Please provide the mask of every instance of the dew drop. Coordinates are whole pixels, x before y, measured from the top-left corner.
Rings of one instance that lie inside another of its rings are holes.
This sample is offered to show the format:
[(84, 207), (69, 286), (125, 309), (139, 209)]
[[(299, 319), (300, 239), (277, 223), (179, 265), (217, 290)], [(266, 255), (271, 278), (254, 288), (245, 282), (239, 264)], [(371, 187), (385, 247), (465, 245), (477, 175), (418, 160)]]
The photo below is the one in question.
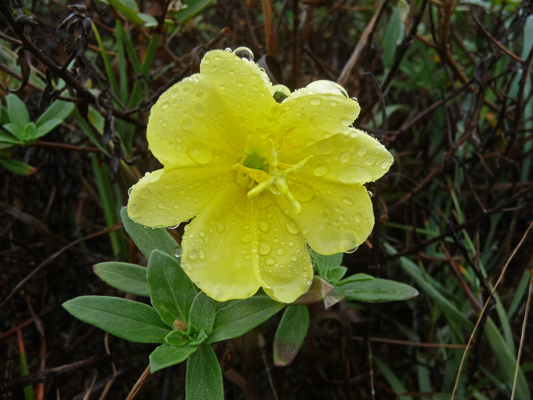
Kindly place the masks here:
[(146, 200), (150, 197), (151, 193), (151, 192), (149, 188), (143, 188), (140, 193), (140, 197)]
[(161, 106), (162, 109), (165, 109), (169, 107), (169, 103), (166, 101), (162, 103)]
[(130, 196), (133, 189), (133, 186), (129, 188), (128, 191), (128, 196)]
[(341, 124), (346, 127), (350, 126), (351, 125), (353, 121), (351, 119), (347, 118), (342, 118), (341, 120)]
[(260, 240), (259, 245), (259, 253), (262, 255), (267, 255), (271, 250), (271, 245), (268, 241), (264, 240)]
[(331, 100), (330, 103), (330, 105), (334, 107), (338, 105), (338, 102), (334, 100)]
[(357, 246), (355, 247), (350, 249), (346, 251), (344, 252), (348, 254), (354, 253), (357, 250), (359, 246)]
[(182, 127), (185, 129), (191, 129), (193, 126), (194, 122), (192, 118), (188, 117), (184, 119), (182, 123)]
[(202, 251), (200, 251), (199, 254), (199, 258), (203, 260), (205, 256), (204, 252)]
[(246, 232), (241, 238), (242, 242), (247, 243), (251, 242), (253, 238), (253, 234), (250, 232)]
[(245, 59), (249, 61), (253, 61), (254, 59), (254, 55), (252, 51), (249, 48), (245, 47), (237, 47), (232, 53), (239, 57)]
[(351, 157), (351, 153), (347, 151), (345, 152), (343, 152), (341, 156), (341, 161), (342, 163), (346, 163), (350, 161)]
[(189, 259), (196, 259), (197, 255), (197, 252), (195, 250), (191, 250), (188, 254)]
[(265, 261), (266, 265), (271, 266), (275, 264), (275, 259), (272, 257), (267, 257)]
[(177, 258), (181, 257), (182, 251), (182, 247), (178, 245), (174, 248), (173, 252), (176, 258), (177, 256)]
[(165, 209), (166, 204), (164, 203), (166, 202), (160, 201), (158, 204), (158, 208), (162, 210)]
[(277, 248), (279, 249), (275, 252), (280, 256), (284, 255), (285, 251), (283, 248)]
[(353, 201), (351, 199), (347, 197), (343, 197), (342, 200), (346, 205), (351, 206), (353, 205)]
[(205, 106), (201, 103), (197, 103), (194, 108), (195, 112), (198, 116), (202, 116), (205, 115), (206, 111), (206, 110)]
[(183, 141), (183, 137), (179, 135), (177, 136), (176, 136), (175, 140), (177, 143), (181, 143)]
[(321, 99), (319, 98), (311, 98), (309, 102), (312, 105), (317, 106), (321, 104)]
[(261, 231), (264, 232), (268, 232), (270, 227), (268, 221), (264, 220), (265, 219), (260, 219), (258, 222), (258, 226)]
[(328, 154), (332, 152), (334, 147), (332, 141), (329, 139), (325, 139), (317, 143), (317, 147), (319, 151), (323, 154)]
[(363, 156), (367, 153), (367, 149), (366, 146), (360, 146), (358, 150), (358, 154), (359, 156)]
[(297, 256), (296, 255), (292, 255), (291, 258), (292, 261), (295, 262), (297, 261)]
[(361, 222), (362, 220), (362, 215), (361, 213), (357, 213), (355, 217), (355, 218), (357, 222)]
[(389, 168), (390, 164), (389, 161), (383, 161), (381, 164), (381, 168), (384, 169), (385, 169)]
[(304, 228), (303, 230), (302, 228), (302, 233), (303, 235), (307, 235), (309, 232), (308, 228)]
[(370, 174), (364, 169), (355, 165), (351, 165), (344, 168), (339, 171), (338, 178), (341, 182), (346, 183), (363, 183), (368, 182), (372, 180)]
[(223, 233), (225, 230), (225, 225), (219, 222), (217, 223), (216, 224), (216, 228), (219, 233)]
[(213, 158), (213, 154), (209, 148), (204, 144), (200, 142), (193, 142), (187, 147), (186, 152), (190, 159), (195, 162), (199, 164), (206, 164), (210, 162)]
[(368, 166), (370, 166), (374, 164), (374, 158), (372, 157), (367, 157), (365, 161)]
[(295, 222), (293, 221), (287, 221), (286, 223), (286, 227), (288, 231), (292, 234), (296, 234), (299, 233), (299, 229)]
[(315, 176), (320, 177), (325, 176), (329, 171), (328, 167), (325, 165), (319, 165), (315, 167), (314, 171), (313, 171)]
[(294, 182), (292, 186), (290, 187), (290, 191), (291, 193), (297, 201), (302, 202), (308, 202), (312, 200), (314, 196), (314, 189), (311, 187), (305, 184), (298, 182)]

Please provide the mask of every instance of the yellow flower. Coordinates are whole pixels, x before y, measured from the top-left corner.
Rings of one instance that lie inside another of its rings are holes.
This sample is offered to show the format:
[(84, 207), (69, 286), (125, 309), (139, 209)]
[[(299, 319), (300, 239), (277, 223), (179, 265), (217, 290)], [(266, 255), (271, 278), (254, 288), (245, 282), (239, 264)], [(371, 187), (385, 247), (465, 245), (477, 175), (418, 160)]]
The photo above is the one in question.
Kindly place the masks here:
[(162, 95), (151, 111), (147, 133), (150, 149), (165, 168), (147, 174), (134, 186), (129, 198), (128, 213), (134, 221), (150, 227), (169, 227), (194, 218), (186, 227), (183, 241), (182, 266), (193, 282), (208, 295), (218, 301), (250, 297), (262, 286), (268, 295), (281, 302), (290, 303), (308, 290), (313, 274), (307, 244), (318, 253), (328, 255), (351, 250), (364, 242), (372, 230), (374, 222), (371, 200), (364, 184), (376, 180), (388, 171), (393, 161), (391, 154), (371, 136), (350, 126), (360, 111), (358, 102), (348, 98), (343, 88), (333, 82), (317, 81), (291, 94), (286, 87), (272, 86), (265, 73), (254, 63), (231, 52), (215, 50), (207, 53), (201, 63), (200, 72), (178, 83)]

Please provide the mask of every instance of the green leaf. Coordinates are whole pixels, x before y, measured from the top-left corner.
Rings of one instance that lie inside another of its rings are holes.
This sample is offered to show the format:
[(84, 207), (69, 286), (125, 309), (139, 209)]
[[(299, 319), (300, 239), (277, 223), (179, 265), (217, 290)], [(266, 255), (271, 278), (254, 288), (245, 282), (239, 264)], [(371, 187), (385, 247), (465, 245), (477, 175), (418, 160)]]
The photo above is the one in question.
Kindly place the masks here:
[(260, 295), (240, 300), (234, 300), (222, 305), (216, 312), (215, 320), (212, 332), (209, 337), (209, 343), (212, 343), (240, 336), (262, 323), (282, 309), (286, 305), (275, 301), (266, 295)]
[(3, 128), (19, 140), (19, 141), (24, 142), (26, 141), (24, 133), (24, 127), (20, 127), (19, 125), (12, 123), (7, 124), (3, 125)]
[[(374, 355), (373, 358), (373, 362), (375, 365), (381, 372), (387, 381), (394, 391), (397, 397), (402, 393), (406, 393), (408, 392), (406, 388), (398, 377), (394, 373), (387, 364)], [(412, 396), (399, 396), (398, 399), (401, 400), (413, 400)]]
[(110, 285), (124, 292), (146, 297), (150, 296), (148, 283), (147, 280), (147, 268), (133, 264), (121, 262), (105, 262), (94, 265), (94, 271), (98, 277)]
[[(3, 143), (13, 145), (17, 145), (24, 144), (19, 140), (10, 135), (0, 131), (0, 143)], [(12, 125), (15, 126), (17, 125)]]
[(13, 94), (9, 94), (6, 99), (7, 106), (9, 118), (11, 123), (17, 125), (22, 129), (30, 122), (29, 114), (27, 109), (25, 103), (20, 100), (17, 96)]
[(107, 0), (108, 4), (109, 4), (119, 11), (130, 20), (137, 25), (142, 25), (143, 21), (137, 14), (137, 6), (134, 1), (122, 0)]
[[(517, 360), (516, 358), (509, 348), (500, 332), (497, 328), (493, 320), (489, 317), (486, 322), (485, 327), (485, 332), (493, 353), (498, 361), (499, 368), (509, 385), (513, 382)], [(515, 392), (516, 399), (521, 400), (530, 400), (531, 398), (529, 388), (523, 372), (520, 368), (518, 371)]]
[(309, 313), (306, 306), (291, 306), (286, 308), (275, 335), (273, 350), (274, 354), (274, 362), (276, 366), (287, 366), (293, 361), (306, 335), (309, 324)]
[(158, 24), (157, 19), (152, 16), (148, 14), (143, 13), (139, 13), (137, 14), (143, 21), (145, 26), (148, 27), (156, 27)]
[(191, 354), (187, 362), (186, 379), (186, 400), (224, 400), (224, 395), (221, 370), (216, 356), (211, 346), (207, 343), (203, 343), (198, 347), (198, 351)]
[(370, 275), (362, 273), (358, 273), (350, 276), (337, 283), (337, 286), (341, 287), (343, 285), (353, 282), (371, 280), (376, 279)]
[(387, 30), (384, 37), (383, 52), (382, 60), (384, 68), (388, 70), (392, 67), (393, 62), (396, 49), (399, 43), (402, 40), (405, 27), (401, 20), (400, 14), (398, 8), (394, 6), (394, 10), (388, 25)]
[(33, 141), (36, 139), (37, 131), (35, 124), (33, 122), (29, 122), (24, 128), (24, 135), (25, 141)]
[(375, 279), (371, 280), (364, 280), (353, 282), (340, 286), (339, 289), (344, 290), (346, 299), (367, 302), (377, 302), (400, 301), (411, 299), (419, 294), (416, 289), (406, 284), (389, 280), (381, 279)]
[(196, 295), (196, 289), (194, 285), (185, 273), (176, 258), (158, 250), (154, 250), (151, 255), (148, 264), (148, 281), (152, 303), (164, 322), (173, 327), (176, 319), (182, 321), (188, 321), (191, 306)]
[(311, 256), (315, 262), (316, 267), (319, 276), (325, 279), (327, 272), (330, 268), (340, 266), (342, 262), (343, 254), (344, 253), (340, 253), (328, 256), (323, 255), (312, 252)]
[(178, 245), (166, 229), (160, 228), (152, 229), (137, 223), (130, 219), (127, 212), (127, 207), (123, 207), (121, 210), (121, 218), (125, 229), (128, 234), (135, 243), (143, 255), (149, 260), (152, 251), (156, 249), (161, 251), (174, 257), (174, 252)]
[(72, 112), (75, 108), (74, 103), (57, 100), (48, 107), (48, 108), (41, 116), (36, 123), (37, 128), (43, 125), (49, 121), (56, 120), (60, 120), (59, 124), (66, 119)]
[(327, 281), (334, 285), (335, 284), (346, 274), (347, 270), (347, 268), (342, 266), (336, 266), (338, 267), (333, 267), (328, 270), (327, 273)]
[(34, 139), (40, 138), (48, 133), (56, 127), (62, 123), (62, 121), (58, 119), (54, 119), (46, 121), (39, 126), (37, 126), (37, 130)]
[(213, 326), (215, 318), (215, 305), (214, 301), (203, 292), (199, 292), (194, 299), (191, 306), (188, 320), (190, 325), (192, 325), (203, 331), (208, 335), (211, 333)]
[(182, 24), (199, 13), (204, 9), (211, 4), (216, 4), (216, 0), (185, 0), (183, 3), (183, 7), (177, 14), (177, 19), (180, 24)]
[(197, 347), (188, 346), (184, 346), (178, 347), (167, 344), (162, 344), (164, 345), (159, 346), (151, 353), (149, 357), (150, 363), (150, 372), (153, 373), (165, 368), (169, 367), (182, 362), (186, 360), (189, 356), (197, 350)]
[(0, 158), (0, 165), (12, 172), (21, 175), (30, 175), (36, 172), (38, 170), (31, 166), (21, 162), (15, 160), (9, 159), (4, 159)]
[(172, 330), (165, 338), (165, 342), (170, 345), (178, 347), (183, 346), (189, 343), (190, 341), (189, 337), (188, 336), (188, 332), (181, 331), (177, 330)]
[(133, 342), (146, 343), (164, 343), (166, 335), (171, 331), (161, 320), (155, 309), (145, 304), (117, 297), (89, 296), (82, 296), (68, 301), (62, 305), (71, 314), (81, 320), (96, 326), (114, 335)]
[(141, 73), (144, 75), (148, 75), (157, 49), (159, 44), (160, 38), (160, 34), (154, 33), (151, 38), (148, 47), (146, 51), (145, 58), (141, 66)]

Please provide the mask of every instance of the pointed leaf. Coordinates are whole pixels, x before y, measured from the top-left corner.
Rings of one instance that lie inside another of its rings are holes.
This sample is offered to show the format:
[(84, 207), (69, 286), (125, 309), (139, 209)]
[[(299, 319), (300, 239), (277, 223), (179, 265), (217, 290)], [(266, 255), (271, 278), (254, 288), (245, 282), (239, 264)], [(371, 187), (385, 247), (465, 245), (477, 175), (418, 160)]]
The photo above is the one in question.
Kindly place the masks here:
[(36, 125), (38, 129), (42, 126), (49, 121), (54, 120), (60, 120), (59, 124), (66, 119), (72, 112), (75, 108), (74, 103), (57, 100), (48, 107), (48, 108), (41, 116), (37, 121)]
[(211, 346), (206, 343), (202, 343), (198, 348), (189, 358), (187, 362), (186, 381), (186, 400), (224, 400), (224, 395), (221, 369), (216, 356)]
[(36, 139), (37, 131), (35, 124), (33, 122), (29, 122), (24, 128), (24, 137), (26, 141), (33, 141)]
[(104, 262), (95, 265), (93, 268), (98, 277), (110, 285), (124, 292), (146, 297), (150, 296), (148, 283), (147, 280), (147, 268), (133, 264), (121, 262)]
[(345, 285), (339, 286), (339, 289), (344, 290), (347, 299), (368, 302), (377, 302), (400, 301), (411, 299), (419, 294), (416, 289), (406, 284), (389, 280), (381, 279), (374, 279), (372, 280), (367, 280), (352, 282)]
[(21, 142), (25, 142), (24, 131), (24, 127), (19, 126), (18, 124), (11, 123), (3, 125), (3, 128), (15, 137)]
[(191, 306), (189, 317), (189, 325), (193, 325), (200, 330), (202, 330), (208, 335), (211, 333), (215, 318), (215, 305), (214, 301), (203, 292), (199, 292), (195, 297)]
[(358, 273), (350, 276), (337, 283), (336, 286), (340, 286), (348, 284), (348, 283), (360, 281), (371, 280), (376, 279), (370, 275), (362, 273)]
[(313, 279), (312, 283), (308, 291), (291, 304), (294, 305), (306, 305), (313, 304), (322, 300), (335, 288), (327, 282), (321, 278), (315, 275)]
[(0, 158), (0, 165), (12, 172), (17, 174), (24, 175), (30, 175), (36, 172), (38, 170), (31, 166), (21, 162), (15, 160), (9, 159), (4, 159)]
[(194, 353), (197, 349), (197, 347), (185, 346), (180, 347), (172, 346), (168, 344), (164, 344), (159, 346), (151, 353), (149, 357), (150, 363), (150, 372), (153, 373), (160, 370), (174, 365), (180, 363), (184, 361), (188, 358), (190, 354)]
[(54, 119), (46, 121), (39, 126), (37, 126), (37, 129), (36, 134), (34, 139), (40, 138), (48, 133), (56, 127), (61, 124), (62, 121), (58, 119)]
[(68, 301), (62, 305), (71, 314), (81, 320), (96, 326), (114, 335), (133, 342), (146, 343), (165, 343), (165, 337), (171, 330), (163, 323), (155, 310), (151, 307), (145, 304), (121, 298), (114, 297), (94, 296), (83, 296)]
[(164, 322), (173, 327), (176, 319), (182, 321), (188, 321), (191, 305), (196, 295), (196, 290), (194, 285), (185, 273), (176, 258), (158, 250), (153, 250), (149, 260), (147, 280), (150, 288), (150, 295), (152, 303)]
[(347, 272), (347, 268), (342, 266), (331, 267), (327, 272), (327, 281), (334, 285), (340, 280), (341, 280), (346, 273)]
[(6, 100), (9, 118), (11, 123), (17, 125), (22, 129), (30, 122), (29, 114), (25, 104), (19, 97), (13, 94), (7, 96)]
[(22, 142), (10, 135), (0, 131), (0, 143), (3, 143), (13, 145), (18, 145), (22, 144)]
[(286, 305), (275, 301), (265, 295), (259, 295), (250, 298), (231, 301), (224, 305), (216, 311), (215, 321), (212, 332), (209, 337), (209, 343), (212, 343), (240, 336), (262, 323), (282, 309)]
[(327, 272), (330, 268), (340, 266), (342, 262), (343, 253), (336, 254), (327, 256), (319, 254), (313, 252), (311, 255), (315, 263), (317, 270), (319, 276), (323, 278), (327, 277)]
[(152, 250), (157, 249), (174, 257), (174, 251), (178, 246), (177, 242), (172, 237), (164, 228), (155, 229), (149, 228), (135, 222), (129, 218), (126, 207), (121, 208), (121, 217), (125, 230), (135, 243), (144, 256), (149, 259)]
[(307, 332), (309, 324), (309, 313), (306, 306), (291, 306), (286, 308), (275, 335), (273, 350), (274, 354), (274, 362), (276, 366), (286, 366), (290, 364), (298, 352)]
[(324, 299), (324, 303), (325, 309), (327, 309), (340, 302), (345, 298), (345, 294), (343, 290), (340, 288), (335, 288), (334, 290), (327, 295)]

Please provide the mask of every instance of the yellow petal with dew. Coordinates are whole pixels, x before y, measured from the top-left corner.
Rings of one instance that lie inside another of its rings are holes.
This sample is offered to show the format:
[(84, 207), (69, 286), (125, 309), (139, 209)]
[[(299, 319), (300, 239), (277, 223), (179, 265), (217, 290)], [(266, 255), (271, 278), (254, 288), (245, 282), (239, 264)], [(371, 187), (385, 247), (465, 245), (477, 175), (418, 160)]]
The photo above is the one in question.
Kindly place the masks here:
[[(296, 145), (301, 146), (310, 146), (321, 140), (341, 132), (352, 124), (359, 114), (360, 110), (359, 103), (338, 93), (323, 93), (308, 88), (310, 85), (293, 93), (282, 103), (277, 111), (278, 122), (276, 130), (278, 136), (288, 132), (283, 140), (283, 147)], [(336, 85), (332, 82), (327, 82)]]
[(283, 161), (290, 164), (307, 157), (314, 155), (300, 172), (315, 177), (350, 184), (356, 183), (361, 184), (375, 181), (384, 175), (390, 168), (393, 162), (393, 157), (385, 147), (374, 138), (362, 131), (348, 127), (344, 132), (322, 140), (306, 148), (295, 148), (285, 153)]
[(152, 153), (165, 167), (170, 168), (199, 165), (203, 165), (222, 160), (234, 160), (239, 158), (243, 151), (247, 132), (243, 129), (238, 129), (239, 124), (234, 115), (233, 111), (225, 101), (220, 92), (216, 89), (208, 78), (201, 74), (196, 74), (178, 83), (172, 87), (161, 96), (151, 110), (147, 130), (147, 136)]
[(329, 255), (354, 250), (365, 241), (372, 231), (374, 224), (374, 218), (371, 200), (366, 188), (358, 184), (348, 185), (299, 174), (291, 187), (291, 192), (301, 205), (301, 214), (291, 213), (289, 202), (283, 197), (277, 195), (276, 200), (283, 211), (289, 215), (295, 221), (310, 247), (319, 254)]
[(239, 127), (256, 134), (267, 132), (273, 121), (273, 112), (278, 106), (270, 91), (271, 84), (266, 74), (255, 63), (247, 61), (228, 51), (216, 50), (207, 53), (201, 61), (201, 75), (208, 77), (232, 110), (237, 121)]
[(174, 169), (161, 169), (145, 175), (137, 184), (132, 187), (128, 203), (128, 214), (135, 222), (154, 228), (174, 226), (195, 216), (204, 208), (219, 191), (226, 190), (233, 182), (234, 172), (225, 164), (218, 163), (207, 166), (199, 166)]
[(209, 205), (187, 226), (183, 240), (182, 266), (187, 274), (196, 285), (209, 296), (218, 301), (224, 301), (250, 297), (258, 290), (262, 283), (258, 268), (257, 251), (254, 241), (256, 237), (256, 228), (254, 224), (254, 200), (247, 199), (246, 190), (232, 183), (211, 200)]
[(307, 292), (312, 280), (313, 272), (305, 240), (296, 223), (280, 209), (273, 196), (279, 197), (268, 192), (264, 192), (255, 198), (256, 205), (255, 214), (257, 228), (257, 247), (259, 258), (259, 269), (265, 292), (275, 300), (286, 303), (292, 303), (301, 295)]

